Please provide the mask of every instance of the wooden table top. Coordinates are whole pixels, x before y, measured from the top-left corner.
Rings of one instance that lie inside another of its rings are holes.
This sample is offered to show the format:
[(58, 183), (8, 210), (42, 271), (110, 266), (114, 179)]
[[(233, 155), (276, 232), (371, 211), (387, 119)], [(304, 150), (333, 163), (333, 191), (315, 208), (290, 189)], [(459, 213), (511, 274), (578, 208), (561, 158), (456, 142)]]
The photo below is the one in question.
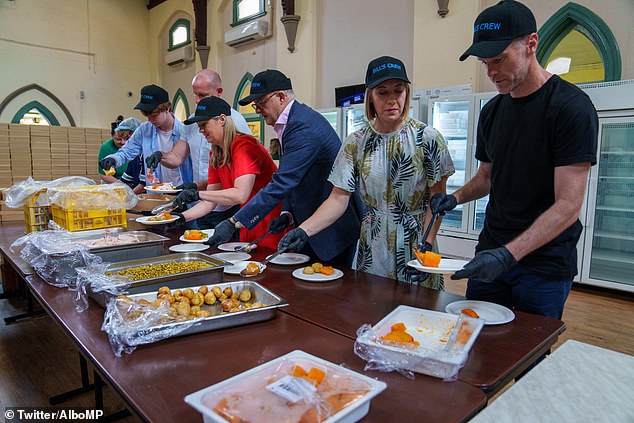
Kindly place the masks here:
[(133, 411), (143, 420), (155, 422), (201, 422), (201, 415), (182, 400), (186, 395), (235, 375), (294, 350), (301, 350), (383, 381), (389, 386), (385, 391), (372, 400), (370, 411), (363, 422), (408, 421), (414, 416), (420, 421), (466, 421), (486, 405), (486, 397), (481, 390), (460, 381), (448, 382), (420, 375), (411, 381), (398, 373), (363, 372), (364, 362), (353, 353), (353, 340), (285, 313), (277, 312), (273, 320), (231, 328), (174, 338), (139, 347), (130, 355), (116, 358), (111, 350), (106, 334), (100, 331), (104, 310), (94, 303), (82, 314), (75, 310), (72, 292), (45, 284), (36, 274), (26, 278), (34, 295), (47, 311), (71, 337), (81, 351), (95, 366), (98, 371), (125, 400)]

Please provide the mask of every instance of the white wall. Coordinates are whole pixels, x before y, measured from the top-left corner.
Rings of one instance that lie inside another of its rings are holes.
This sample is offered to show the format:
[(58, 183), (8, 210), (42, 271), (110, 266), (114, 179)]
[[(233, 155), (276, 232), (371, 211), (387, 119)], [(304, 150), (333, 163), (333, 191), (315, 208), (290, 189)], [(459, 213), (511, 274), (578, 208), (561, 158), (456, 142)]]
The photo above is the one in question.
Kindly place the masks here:
[[(139, 88), (148, 80), (150, 67), (146, 51), (147, 42), (148, 15), (144, 0), (65, 0), (62, 4), (57, 0), (24, 0), (14, 1), (0, 0), (0, 101), (19, 88), (35, 83), (50, 91), (62, 101), (70, 111), (77, 126), (108, 128), (111, 121), (119, 114), (141, 116), (131, 111), (137, 100)], [(13, 113), (24, 104), (13, 103), (0, 116), (0, 121), (7, 122), (13, 118)], [(50, 103), (42, 103), (55, 113), (55, 106), (49, 107)], [(80, 91), (84, 91), (85, 99), (80, 99)], [(126, 94), (133, 91), (132, 98)]]

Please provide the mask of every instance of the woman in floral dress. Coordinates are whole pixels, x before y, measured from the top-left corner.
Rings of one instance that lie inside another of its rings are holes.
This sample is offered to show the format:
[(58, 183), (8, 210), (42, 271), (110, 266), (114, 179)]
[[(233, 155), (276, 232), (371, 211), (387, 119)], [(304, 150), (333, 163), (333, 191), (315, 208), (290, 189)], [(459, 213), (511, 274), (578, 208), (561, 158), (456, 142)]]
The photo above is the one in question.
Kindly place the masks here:
[[(308, 238), (332, 224), (344, 211), (353, 192), (357, 191), (366, 208), (361, 230), (354, 267), (358, 270), (438, 289), (443, 289), (442, 276), (423, 273), (407, 267), (406, 263), (414, 258), (413, 249), (418, 243), (431, 218), (428, 203), (431, 196), (438, 192), (445, 192), (447, 178), (454, 173), (453, 163), (442, 135), (431, 127), (409, 116), (411, 90), (404, 66), (400, 60), (386, 56), (370, 61), (366, 75), (366, 96), (365, 111), (368, 124), (346, 138), (333, 166), (329, 179), (333, 186), (331, 195), (310, 218), (282, 238), (278, 248), (300, 249)], [(426, 241), (431, 246), (440, 225), (438, 218)]]

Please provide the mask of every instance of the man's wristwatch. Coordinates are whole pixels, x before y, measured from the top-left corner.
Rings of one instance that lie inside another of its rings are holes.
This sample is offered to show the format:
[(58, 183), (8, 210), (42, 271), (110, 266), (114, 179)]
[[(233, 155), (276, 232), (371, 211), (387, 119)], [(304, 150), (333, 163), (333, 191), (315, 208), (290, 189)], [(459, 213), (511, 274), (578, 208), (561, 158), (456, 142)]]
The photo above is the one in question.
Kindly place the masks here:
[(235, 217), (231, 217), (229, 220), (233, 225), (234, 223), (234, 227), (238, 229), (242, 228), (243, 226), (240, 222), (235, 219)]

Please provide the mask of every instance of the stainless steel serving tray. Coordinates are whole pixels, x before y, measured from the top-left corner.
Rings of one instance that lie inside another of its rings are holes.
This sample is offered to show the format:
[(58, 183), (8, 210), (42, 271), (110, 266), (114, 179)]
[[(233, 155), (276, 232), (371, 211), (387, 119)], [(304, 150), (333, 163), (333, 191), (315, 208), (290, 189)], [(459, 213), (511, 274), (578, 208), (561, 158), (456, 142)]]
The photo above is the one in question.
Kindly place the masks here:
[(72, 234), (74, 240), (91, 241), (100, 239), (109, 234), (116, 235), (114, 236), (123, 234), (137, 236), (140, 241), (131, 243), (100, 247), (89, 248), (90, 253), (97, 255), (107, 262), (117, 262), (129, 260), (132, 257), (139, 259), (161, 256), (163, 254), (164, 244), (170, 238), (147, 231), (124, 231), (121, 227), (116, 230), (106, 230), (86, 231)]
[[(203, 261), (210, 265), (210, 268), (138, 280), (130, 282), (130, 286), (122, 292), (127, 295), (156, 290), (163, 285), (168, 286), (172, 289), (181, 289), (198, 284), (198, 286), (205, 284), (217, 284), (223, 281), (223, 268), (232, 264), (199, 252), (186, 252), (141, 259), (125, 261), (110, 264), (107, 270), (109, 272), (115, 272), (144, 265), (177, 262), (197, 261), (198, 260)], [(104, 292), (93, 292), (88, 288), (88, 295), (101, 305), (105, 307), (107, 297), (112, 295)]]
[[(180, 326), (190, 326), (175, 336), (180, 336), (237, 326), (272, 319), (276, 309), (288, 305), (284, 299), (256, 282), (244, 280), (220, 283), (206, 284), (210, 290), (213, 286), (218, 286), (222, 289), (229, 287), (240, 292), (244, 289), (248, 289), (252, 295), (250, 303), (257, 302), (265, 304), (263, 307), (226, 313), (222, 313), (219, 301), (212, 305), (204, 305), (202, 309), (210, 311), (212, 316), (196, 319), (197, 325), (191, 325), (191, 321), (181, 322), (173, 322), (151, 327), (144, 331), (144, 337), (149, 333), (176, 329)], [(143, 299), (151, 302), (157, 298), (157, 290), (150, 290), (127, 296), (136, 301)], [(201, 284), (194, 284), (182, 288), (190, 288), (197, 292)]]

